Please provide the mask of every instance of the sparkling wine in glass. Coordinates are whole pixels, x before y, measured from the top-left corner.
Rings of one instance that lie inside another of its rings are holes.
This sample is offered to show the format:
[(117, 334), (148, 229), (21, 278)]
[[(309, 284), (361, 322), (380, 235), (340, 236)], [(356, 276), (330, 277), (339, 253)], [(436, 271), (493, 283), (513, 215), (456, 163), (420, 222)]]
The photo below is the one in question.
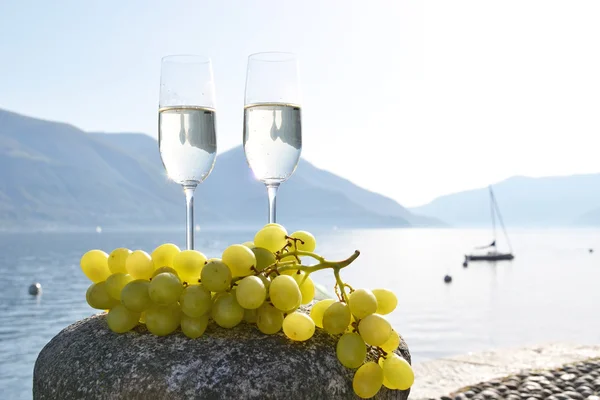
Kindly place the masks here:
[(300, 93), (297, 57), (292, 53), (267, 52), (252, 54), (248, 59), (245, 95), (243, 141), (246, 159), (256, 178), (266, 184), (269, 206), (269, 223), (276, 223), (276, 196), (279, 185), (290, 177), (296, 169), (301, 153), (302, 146)]
[(211, 60), (205, 56), (187, 55), (164, 56), (161, 65), (159, 111), (159, 127), (158, 142), (162, 162), (170, 179), (182, 185), (186, 200), (186, 241), (187, 249), (194, 249), (194, 217), (193, 212), (194, 192), (198, 184), (202, 183), (211, 172), (215, 164), (217, 147), (216, 140), (215, 96), (214, 83)]

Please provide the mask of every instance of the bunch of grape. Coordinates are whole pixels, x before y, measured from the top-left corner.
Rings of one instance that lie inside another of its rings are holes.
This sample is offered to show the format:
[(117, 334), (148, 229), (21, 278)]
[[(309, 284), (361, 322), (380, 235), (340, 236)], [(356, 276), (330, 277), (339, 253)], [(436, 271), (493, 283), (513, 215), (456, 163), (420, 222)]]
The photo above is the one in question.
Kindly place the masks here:
[(357, 369), (353, 379), (353, 388), (358, 397), (367, 398), (375, 396), (383, 385), (389, 389), (405, 390), (411, 387), (414, 381), (414, 375), (410, 364), (403, 358), (394, 353), (401, 341), (400, 337), (383, 315), (391, 313), (397, 307), (397, 299), (393, 292), (386, 289), (353, 289), (345, 284), (349, 291), (335, 287), (339, 300), (327, 299), (317, 302), (311, 310), (310, 315), (316, 325), (333, 335), (340, 335), (336, 347), (337, 358), (346, 368)]
[[(109, 254), (101, 250), (91, 250), (84, 254), (80, 262), (83, 273), (94, 283), (87, 289), (86, 300), (91, 307), (108, 312), (106, 319), (109, 328), (116, 333), (128, 332), (139, 324), (144, 324), (150, 333), (160, 336), (168, 335), (180, 328), (183, 334), (192, 339), (201, 337), (211, 320), (222, 328), (233, 328), (243, 322), (254, 324), (263, 334), (274, 334), (281, 331), (292, 341), (306, 341), (313, 336), (317, 327), (339, 337), (336, 352), (343, 366), (356, 370), (353, 380), (355, 394), (365, 399), (375, 396), (383, 385), (390, 389), (408, 389), (415, 379), (409, 363), (394, 352), (400, 342), (400, 337), (383, 316), (393, 311), (397, 304), (396, 296), (387, 289), (355, 290), (341, 280), (339, 272), (359, 256), (358, 251), (346, 260), (337, 262), (329, 261), (314, 253), (317, 241), (310, 232), (298, 231), (289, 235), (283, 226), (276, 224), (267, 224), (255, 234), (254, 241), (228, 246), (219, 258), (208, 258), (197, 250), (182, 250), (170, 243), (160, 245), (149, 254), (142, 250), (116, 249)], [(337, 284), (335, 288), (338, 299), (327, 299), (315, 303), (309, 315), (298, 311), (299, 306), (309, 304), (314, 300), (315, 288), (310, 273), (327, 268), (333, 269)], [(302, 264), (312, 258), (319, 262), (313, 265)]]

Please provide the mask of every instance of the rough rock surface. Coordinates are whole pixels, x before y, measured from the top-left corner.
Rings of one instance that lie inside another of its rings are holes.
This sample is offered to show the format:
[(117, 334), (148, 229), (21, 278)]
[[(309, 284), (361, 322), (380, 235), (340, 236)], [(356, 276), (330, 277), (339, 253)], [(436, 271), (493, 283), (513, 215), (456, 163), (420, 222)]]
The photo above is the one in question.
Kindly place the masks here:
[[(243, 323), (232, 329), (223, 329), (211, 323), (203, 336), (194, 340), (188, 339), (180, 331), (165, 337), (156, 337), (140, 326), (130, 333), (116, 334), (107, 329), (104, 315), (97, 315), (78, 322), (64, 329), (46, 345), (39, 355), (34, 368), (33, 399), (153, 399), (290, 399), (358, 399), (352, 388), (353, 371), (341, 366), (335, 355), (336, 339), (318, 328), (312, 339), (302, 343), (292, 342), (281, 333), (274, 335), (263, 335), (254, 326)], [(382, 387), (375, 399), (407, 399), (410, 391), (392, 391)], [(410, 362), (410, 356), (406, 343), (402, 341), (397, 352)]]

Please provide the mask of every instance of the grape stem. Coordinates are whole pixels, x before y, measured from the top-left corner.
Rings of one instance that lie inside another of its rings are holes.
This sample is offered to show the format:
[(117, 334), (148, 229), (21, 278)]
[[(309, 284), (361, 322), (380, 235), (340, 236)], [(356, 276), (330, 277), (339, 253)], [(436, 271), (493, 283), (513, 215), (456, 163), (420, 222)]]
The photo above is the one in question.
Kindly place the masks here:
[(375, 349), (377, 353), (377, 359), (382, 358), (386, 359), (385, 358), (387, 357), (388, 353), (380, 347), (376, 347)]
[(348, 303), (348, 299), (347, 294), (345, 289), (346, 287), (340, 276), (340, 268), (334, 268), (334, 274), (336, 281), (336, 283), (340, 290), (343, 302)]
[[(280, 253), (283, 254), (284, 252), (285, 251), (289, 253), (288, 247), (293, 248), (297, 248), (297, 244), (298, 240), (301, 244), (305, 244), (305, 242), (301, 239), (288, 236), (285, 237), (288, 241)], [(300, 258), (296, 255), (294, 257), (299, 265), (301, 262)], [(293, 241), (293, 246), (292, 244)]]
[(286, 253), (279, 256), (280, 260), (287, 257), (294, 256), (292, 257), (306, 256), (311, 257), (319, 261), (319, 264), (309, 266), (305, 266), (295, 263), (283, 265), (276, 266), (277, 271), (281, 272), (289, 270), (299, 270), (305, 272), (306, 275), (304, 279), (306, 279), (310, 273), (329, 268), (333, 268), (336, 283), (340, 290), (341, 294), (341, 300), (346, 303), (348, 303), (348, 299), (346, 291), (346, 286), (340, 276), (340, 270), (349, 265), (361, 254), (357, 249), (351, 256), (344, 260), (340, 261), (329, 261), (318, 255), (312, 252), (311, 252), (297, 250), (292, 252)]
[(308, 266), (301, 265), (294, 262), (290, 263), (286, 262), (275, 265), (276, 268), (280, 273), (289, 270), (299, 270), (309, 274), (321, 270), (329, 268), (334, 269), (334, 274), (338, 271), (337, 273), (339, 277), (339, 270), (351, 264), (360, 254), (360, 253), (357, 249), (351, 256), (344, 260), (340, 261), (329, 261), (314, 253), (296, 250), (285, 254), (281, 256), (281, 259), (290, 256), (308, 256), (314, 258), (319, 261), (319, 264)]
[[(260, 271), (253, 267), (255, 275), (263, 274), (268, 277), (270, 274), (275, 273), (278, 275), (285, 271), (295, 270), (304, 272), (305, 275), (300, 285), (303, 284), (310, 274), (317, 271), (329, 268), (333, 269), (336, 282), (336, 286), (341, 290), (341, 301), (348, 303), (346, 287), (349, 287), (351, 291), (353, 290), (349, 285), (345, 285), (340, 276), (340, 270), (351, 264), (360, 254), (357, 249), (351, 256), (344, 260), (338, 261), (329, 261), (318, 255), (316, 253), (298, 250), (290, 252), (276, 254), (276, 262)], [(299, 264), (299, 256), (307, 256), (316, 259), (320, 263), (308, 266)], [(244, 277), (236, 277), (232, 279), (232, 287), (239, 280)], [(294, 260), (282, 261), (286, 257), (294, 257)]]
[(321, 256), (313, 252), (309, 252), (300, 250), (296, 250), (294, 251), (283, 253), (281, 253), (276, 257), (280, 260), (287, 257), (292, 257), (307, 256), (315, 259), (321, 263), (326, 263), (327, 261)]

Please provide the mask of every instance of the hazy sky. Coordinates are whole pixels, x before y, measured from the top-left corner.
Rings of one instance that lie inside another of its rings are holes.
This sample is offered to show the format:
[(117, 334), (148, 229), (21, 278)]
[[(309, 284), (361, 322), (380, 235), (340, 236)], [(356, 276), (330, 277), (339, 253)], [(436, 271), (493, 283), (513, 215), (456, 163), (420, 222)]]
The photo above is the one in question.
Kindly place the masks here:
[(73, 124), (86, 130), (115, 131), (137, 131), (156, 136), (160, 57), (176, 53), (199, 53), (213, 57), (216, 84), (219, 152), (241, 144), (244, 84), (248, 53), (276, 50), (296, 52), (300, 58), (303, 98), (304, 156), (316, 165), (342, 175), (364, 187), (389, 195), (405, 205), (419, 205), (438, 195), (484, 185), (517, 174), (536, 176), (600, 171), (600, 153), (596, 139), (600, 131), (600, 11), (599, 1), (406, 1), (292, 0), (166, 1), (54, 1), (0, 0), (0, 108)]

